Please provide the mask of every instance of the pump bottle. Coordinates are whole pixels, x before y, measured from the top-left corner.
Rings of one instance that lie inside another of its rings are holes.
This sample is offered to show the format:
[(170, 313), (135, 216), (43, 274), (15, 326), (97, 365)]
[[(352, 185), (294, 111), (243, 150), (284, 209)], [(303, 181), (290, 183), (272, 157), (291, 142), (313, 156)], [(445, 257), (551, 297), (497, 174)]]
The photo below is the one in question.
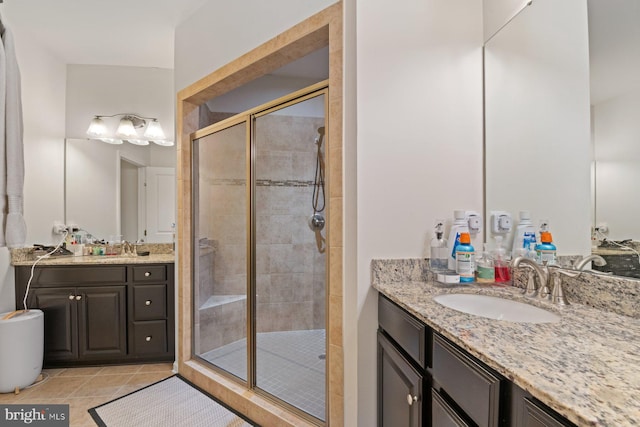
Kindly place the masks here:
[(536, 241), (536, 230), (532, 222), (530, 212), (522, 210), (519, 214), (519, 222), (514, 235), (512, 251), (512, 258), (526, 254), (532, 242), (535, 247)]
[(448, 241), (448, 268), (451, 270), (456, 270), (456, 249), (460, 242), (461, 233), (469, 233), (468, 223), (466, 219), (465, 210), (454, 210), (454, 221), (451, 228)]
[(430, 267), (433, 272), (443, 272), (447, 270), (448, 266), (448, 247), (446, 239), (443, 238), (444, 230), (443, 232), (444, 221), (438, 220), (435, 227), (435, 235), (430, 244)]

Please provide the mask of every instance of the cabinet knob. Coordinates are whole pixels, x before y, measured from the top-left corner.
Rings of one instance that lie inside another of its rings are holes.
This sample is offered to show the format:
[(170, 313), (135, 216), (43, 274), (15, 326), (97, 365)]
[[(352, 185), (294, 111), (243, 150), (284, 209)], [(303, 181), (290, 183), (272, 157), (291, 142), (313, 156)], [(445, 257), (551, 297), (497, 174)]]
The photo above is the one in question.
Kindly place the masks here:
[(145, 303), (146, 306), (150, 306), (152, 303), (152, 301), (150, 300), (146, 300)]
[(73, 295), (69, 295), (69, 300), (74, 300), (75, 298), (75, 296)]
[(409, 406), (412, 406), (413, 403), (418, 401), (418, 396), (413, 396), (410, 394), (408, 394), (407, 397), (407, 402)]
[(150, 342), (152, 340), (152, 336), (146, 336), (145, 340), (146, 342)]
[(150, 272), (146, 272), (145, 271), (144, 276), (147, 277), (151, 276), (151, 273)]
[(81, 301), (82, 297), (81, 295), (77, 295), (76, 297), (75, 295), (75, 299), (79, 301), (80, 299)]

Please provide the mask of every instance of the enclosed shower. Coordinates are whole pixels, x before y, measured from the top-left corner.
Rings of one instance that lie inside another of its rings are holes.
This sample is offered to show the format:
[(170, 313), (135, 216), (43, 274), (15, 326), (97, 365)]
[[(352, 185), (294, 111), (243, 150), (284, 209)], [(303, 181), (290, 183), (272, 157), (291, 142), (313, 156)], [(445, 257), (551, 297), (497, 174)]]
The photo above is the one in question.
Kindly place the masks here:
[(311, 418), (324, 421), (326, 417), (326, 306), (327, 256), (326, 249), (327, 199), (325, 195), (326, 87), (317, 85), (306, 91), (301, 91), (214, 124), (195, 133), (193, 139), (194, 285), (193, 354), (208, 363), (213, 368)]

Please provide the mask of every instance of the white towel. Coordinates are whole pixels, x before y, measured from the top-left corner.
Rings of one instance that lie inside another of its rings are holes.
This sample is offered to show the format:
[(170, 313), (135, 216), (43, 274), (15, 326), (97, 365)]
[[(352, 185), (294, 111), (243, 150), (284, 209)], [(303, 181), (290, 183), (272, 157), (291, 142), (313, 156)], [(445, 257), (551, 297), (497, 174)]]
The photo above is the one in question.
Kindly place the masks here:
[[(6, 96), (6, 56), (4, 46), (0, 42), (0, 216), (0, 247), (6, 246), (4, 229), (6, 229), (7, 204), (6, 191), (6, 162), (5, 149), (6, 145), (5, 124)], [(4, 27), (2, 27), (2, 22), (0, 22), (1, 31), (4, 31)]]
[(15, 52), (13, 36), (9, 28), (5, 28), (2, 38), (5, 55), (6, 71), (6, 93), (4, 119), (5, 117), (5, 137), (6, 185), (6, 192), (8, 208), (5, 229), (5, 242), (8, 247), (19, 247), (23, 245), (26, 239), (26, 225), (23, 215), (24, 160), (23, 145), (23, 124), (21, 94), (21, 84), (20, 73)]

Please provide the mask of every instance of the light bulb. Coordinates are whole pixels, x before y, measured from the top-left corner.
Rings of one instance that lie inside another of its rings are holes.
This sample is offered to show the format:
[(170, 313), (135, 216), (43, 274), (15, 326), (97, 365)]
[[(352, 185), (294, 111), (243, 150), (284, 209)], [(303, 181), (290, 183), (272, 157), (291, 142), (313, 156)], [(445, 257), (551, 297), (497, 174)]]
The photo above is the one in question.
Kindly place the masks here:
[(116, 145), (123, 144), (123, 142), (121, 139), (109, 138), (96, 138), (99, 140), (106, 143)]
[(125, 139), (129, 139), (131, 137), (138, 137), (138, 136), (131, 119), (127, 117), (123, 117), (120, 121), (116, 134), (121, 137)]
[(107, 133), (106, 125), (102, 119), (98, 116), (93, 118), (87, 131), (87, 135), (93, 138), (99, 138), (104, 137)]
[(148, 140), (134, 139), (126, 139), (126, 141), (130, 143), (135, 145), (144, 146), (149, 145), (149, 141)]
[(154, 120), (150, 121), (144, 133), (145, 137), (151, 140), (165, 140), (165, 135), (161, 126), (158, 121), (154, 119)]

